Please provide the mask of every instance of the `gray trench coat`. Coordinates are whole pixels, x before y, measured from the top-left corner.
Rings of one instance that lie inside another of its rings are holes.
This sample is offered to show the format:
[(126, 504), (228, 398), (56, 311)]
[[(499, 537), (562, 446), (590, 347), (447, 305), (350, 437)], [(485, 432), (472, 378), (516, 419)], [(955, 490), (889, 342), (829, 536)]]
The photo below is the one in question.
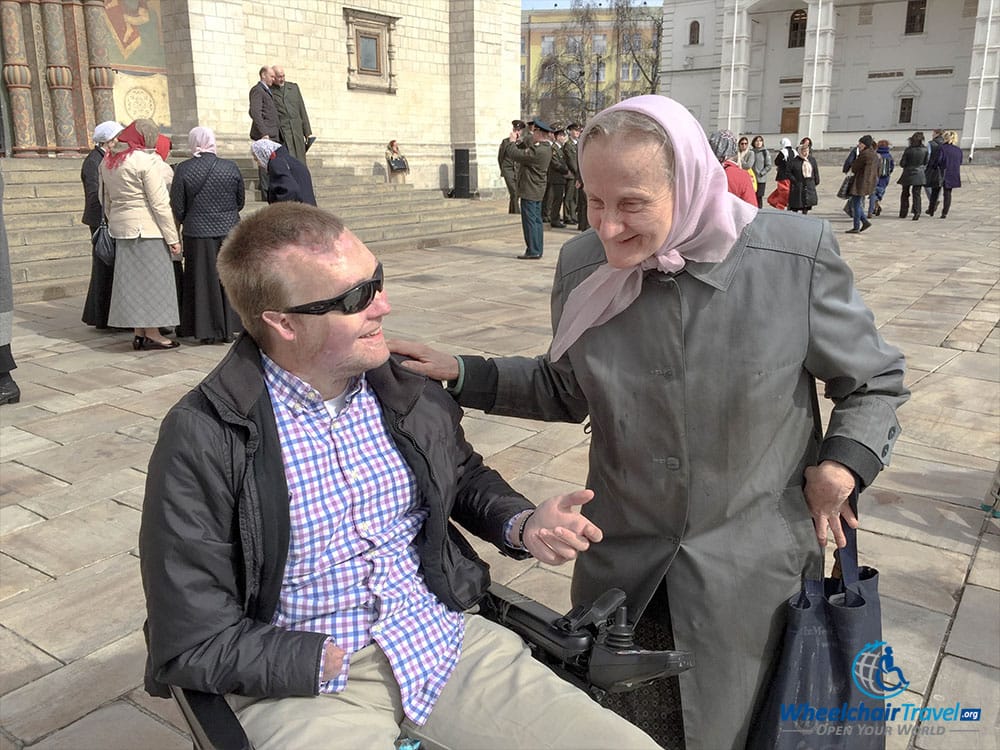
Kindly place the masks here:
[[(696, 667), (680, 677), (687, 750), (743, 749), (750, 719), (782, 627), (782, 603), (798, 591), (803, 571), (817, 572), (822, 560), (802, 488), (804, 468), (826, 458), (843, 462), (869, 483), (888, 460), (899, 429), (894, 410), (906, 400), (903, 355), (880, 338), (872, 316), (855, 291), (850, 270), (841, 259), (828, 222), (766, 209), (747, 227), (725, 261), (718, 264), (689, 263), (680, 274), (646, 273), (640, 295), (630, 307), (604, 324), (585, 332), (557, 363), (543, 357), (497, 359), (498, 383), (493, 413), (554, 421), (582, 421), (589, 414), (592, 436), (588, 484), (597, 497), (582, 510), (604, 530), (604, 538), (576, 561), (572, 589), (574, 603), (591, 599), (613, 586), (625, 589), (633, 614), (642, 611), (665, 576), (676, 648), (694, 652)], [(553, 326), (557, 326), (568, 293), (606, 260), (598, 237), (591, 231), (568, 242), (561, 252), (552, 295)], [(835, 407), (824, 438), (814, 415), (814, 377), (823, 381)]]

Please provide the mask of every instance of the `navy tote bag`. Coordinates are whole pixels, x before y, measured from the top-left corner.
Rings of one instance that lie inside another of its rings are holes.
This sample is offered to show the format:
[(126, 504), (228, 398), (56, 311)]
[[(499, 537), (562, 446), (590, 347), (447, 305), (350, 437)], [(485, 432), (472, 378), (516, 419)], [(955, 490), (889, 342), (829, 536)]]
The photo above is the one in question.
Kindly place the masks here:
[[(848, 545), (836, 553), (843, 577), (818, 580), (805, 579), (800, 593), (786, 602), (786, 623), (783, 638), (752, 723), (746, 750), (885, 750), (885, 718), (887, 710), (887, 675), (893, 675), (891, 649), (883, 654), (881, 609), (878, 593), (878, 570), (857, 565), (857, 532), (844, 524)], [(857, 493), (849, 500), (856, 514)]]

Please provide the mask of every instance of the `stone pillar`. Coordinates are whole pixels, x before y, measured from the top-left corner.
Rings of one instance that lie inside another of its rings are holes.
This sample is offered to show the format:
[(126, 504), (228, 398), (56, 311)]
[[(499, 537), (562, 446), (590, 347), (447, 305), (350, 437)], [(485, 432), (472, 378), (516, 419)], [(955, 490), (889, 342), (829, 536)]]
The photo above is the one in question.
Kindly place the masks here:
[(742, 132), (746, 123), (750, 62), (750, 22), (747, 10), (755, 0), (725, 0), (723, 27), (723, 37), (719, 40), (721, 48), (721, 66), (718, 127), (731, 130), (735, 133)]
[(47, 63), (46, 68), (46, 82), (50, 91), (54, 117), (54, 125), (57, 149), (75, 152), (77, 146), (73, 107), (73, 76), (69, 63), (62, 4), (59, 0), (42, 0), (42, 15)]
[(113, 96), (115, 73), (109, 64), (108, 53), (109, 38), (105, 20), (105, 9), (103, 0), (84, 0), (84, 18), (86, 30), (89, 59), (89, 83), (93, 102), (95, 122), (98, 123), (115, 119), (115, 110)]
[(2, 35), (3, 59), (3, 78), (10, 96), (14, 140), (12, 150), (14, 156), (27, 156), (38, 149), (33, 114), (31, 95), (31, 75), (24, 42), (21, 12), (21, 4), (15, 0), (1, 0), (0, 5), (0, 31)]
[(812, 138), (814, 149), (824, 149), (825, 133), (829, 124), (830, 103), (833, 78), (833, 59), (835, 43), (836, 19), (834, 0), (807, 0), (808, 8), (806, 39), (804, 53), (800, 111), (799, 116), (799, 134)]
[(975, 148), (989, 148), (995, 141), (992, 130), (1000, 97), (998, 86), (1000, 82), (1000, 0), (979, 0), (973, 43), (963, 126), (960, 145), (969, 151), (969, 160), (973, 159)]
[(451, 148), (469, 150), (470, 188), (474, 193), (486, 194), (503, 187), (495, 156), (499, 142), (510, 133), (510, 121), (520, 116), (520, 91), (519, 74), (521, 19), (519, 0), (495, 0), (485, 3), (474, 0), (452, 0), (449, 6), (451, 130)]

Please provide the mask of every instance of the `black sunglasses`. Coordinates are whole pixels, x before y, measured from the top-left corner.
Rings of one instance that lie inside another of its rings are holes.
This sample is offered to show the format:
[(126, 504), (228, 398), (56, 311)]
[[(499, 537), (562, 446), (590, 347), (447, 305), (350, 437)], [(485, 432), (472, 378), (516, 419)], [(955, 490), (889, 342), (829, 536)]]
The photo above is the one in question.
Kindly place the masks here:
[(288, 308), (281, 312), (311, 315), (322, 315), (334, 311), (347, 315), (356, 314), (366, 309), (373, 301), (377, 293), (381, 292), (383, 288), (383, 265), (379, 263), (372, 278), (357, 284), (341, 294), (329, 299), (307, 303)]

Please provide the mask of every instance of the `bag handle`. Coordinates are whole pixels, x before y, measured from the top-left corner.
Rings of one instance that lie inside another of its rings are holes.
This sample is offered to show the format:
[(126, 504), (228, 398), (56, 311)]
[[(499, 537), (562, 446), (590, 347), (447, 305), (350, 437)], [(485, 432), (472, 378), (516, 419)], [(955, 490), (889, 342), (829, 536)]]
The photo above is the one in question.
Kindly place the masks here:
[[(856, 589), (860, 576), (860, 571), (858, 561), (857, 530), (843, 522), (844, 534), (847, 542), (845, 547), (836, 550), (835, 558), (840, 567), (842, 580), (845, 588)], [(855, 486), (848, 499), (849, 505), (856, 518), (858, 514), (858, 490)]]

